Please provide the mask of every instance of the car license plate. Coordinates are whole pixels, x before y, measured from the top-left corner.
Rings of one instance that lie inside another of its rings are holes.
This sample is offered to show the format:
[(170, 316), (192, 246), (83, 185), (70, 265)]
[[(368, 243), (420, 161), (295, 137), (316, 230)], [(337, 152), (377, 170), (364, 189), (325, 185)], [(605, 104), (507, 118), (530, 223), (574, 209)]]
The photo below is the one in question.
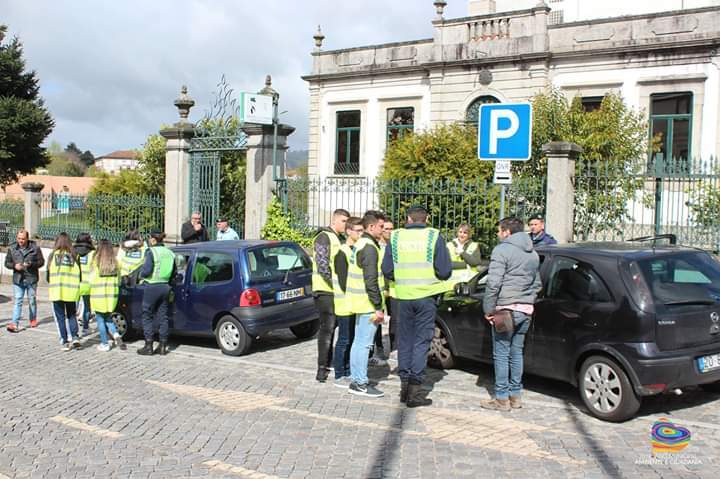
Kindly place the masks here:
[(698, 367), (701, 373), (703, 373), (718, 369), (720, 369), (720, 353), (716, 354), (697, 358)]
[(298, 288), (279, 292), (276, 294), (276, 301), (283, 301), (300, 297), (304, 295), (304, 288)]

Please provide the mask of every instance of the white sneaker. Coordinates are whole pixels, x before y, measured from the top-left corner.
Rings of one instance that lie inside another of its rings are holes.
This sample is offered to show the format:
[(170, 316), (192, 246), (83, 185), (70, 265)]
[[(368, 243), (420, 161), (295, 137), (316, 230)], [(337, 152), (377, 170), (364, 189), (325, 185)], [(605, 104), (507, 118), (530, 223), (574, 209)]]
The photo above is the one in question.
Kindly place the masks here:
[(103, 352), (108, 352), (112, 349), (111, 348), (109, 344), (101, 344), (97, 346), (97, 350)]

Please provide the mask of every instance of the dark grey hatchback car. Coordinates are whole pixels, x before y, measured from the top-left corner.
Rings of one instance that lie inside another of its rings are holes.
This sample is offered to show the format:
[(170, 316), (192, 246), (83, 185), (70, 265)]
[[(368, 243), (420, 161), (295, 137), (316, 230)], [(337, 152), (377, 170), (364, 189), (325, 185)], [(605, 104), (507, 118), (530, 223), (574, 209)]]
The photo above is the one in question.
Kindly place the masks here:
[[(635, 243), (581, 243), (577, 244), (538, 248), (544, 287), (537, 301), (525, 347), (525, 371), (531, 374), (566, 381), (578, 387), (581, 399), (594, 416), (607, 421), (623, 421), (633, 417), (639, 408), (642, 397), (680, 388), (697, 385), (715, 392), (720, 391), (720, 262), (705, 251), (679, 246), (652, 246)], [(445, 368), (452, 367), (457, 356), (492, 363), (491, 329), (482, 314), (483, 274), (479, 274), (470, 283), (458, 285), (453, 293), (447, 294), (438, 311), (436, 333), (431, 346), (431, 361)]]

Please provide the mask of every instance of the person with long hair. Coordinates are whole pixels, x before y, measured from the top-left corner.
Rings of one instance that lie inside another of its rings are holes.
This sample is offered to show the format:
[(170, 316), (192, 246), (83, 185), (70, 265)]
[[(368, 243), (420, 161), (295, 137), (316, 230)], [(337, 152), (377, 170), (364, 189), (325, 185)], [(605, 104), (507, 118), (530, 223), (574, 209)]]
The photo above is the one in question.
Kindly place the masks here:
[(82, 320), (82, 324), (81, 337), (89, 335), (89, 324), (91, 307), (90, 302), (90, 285), (91, 269), (95, 253), (95, 249), (92, 243), (92, 239), (90, 233), (80, 233), (77, 237), (74, 246), (75, 252), (77, 255), (77, 260), (80, 266), (82, 274), (82, 280), (80, 286), (80, 297), (81, 301), (78, 302), (79, 314)]
[[(67, 233), (61, 232), (56, 238), (53, 250), (49, 256), (46, 277), (49, 287), (49, 298), (53, 305), (53, 310), (56, 321), (61, 343), (64, 351), (69, 351), (73, 348), (80, 349), (81, 345), (78, 333), (78, 325), (76, 317), (76, 304), (80, 297), (81, 270), (71, 241)], [(72, 344), (68, 339), (68, 327), (72, 340)]]
[(108, 330), (112, 336), (117, 347), (123, 350), (127, 349), (112, 319), (112, 314), (115, 310), (118, 300), (120, 280), (120, 269), (114, 253), (112, 244), (108, 240), (104, 239), (99, 242), (92, 266), (92, 277), (90, 281), (90, 298), (91, 306), (95, 314), (101, 344), (97, 346), (98, 351), (107, 352), (111, 349), (108, 339)]
[[(150, 233), (149, 241), (150, 245), (145, 256), (145, 261), (140, 272), (140, 276), (144, 284), (144, 291), (142, 307), (143, 330), (145, 341), (144, 347), (136, 351), (139, 355), (168, 354), (167, 343), (169, 331), (169, 322), (168, 313), (171, 288), (170, 284), (175, 275), (175, 254), (162, 243), (166, 235), (157, 229)], [(159, 335), (159, 346), (153, 351), (154, 325), (155, 319), (158, 323)]]

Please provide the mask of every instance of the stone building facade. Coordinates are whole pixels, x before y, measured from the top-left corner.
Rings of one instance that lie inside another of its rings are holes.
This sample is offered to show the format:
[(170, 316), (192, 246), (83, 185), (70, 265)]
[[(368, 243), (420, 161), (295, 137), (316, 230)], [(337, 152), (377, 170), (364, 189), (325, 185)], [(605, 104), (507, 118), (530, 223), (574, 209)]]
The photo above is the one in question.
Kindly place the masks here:
[[(655, 11), (667, 0), (623, 2), (644, 13), (607, 18), (594, 18), (599, 12), (579, 14), (578, 0), (532, 1), (533, 6), (516, 11), (496, 12), (493, 0), (470, 0), (467, 17), (446, 19), (443, 12), (446, 2), (434, 1), (437, 16), (432, 22), (433, 38), (328, 51), (322, 50), (323, 34), (316, 33), (312, 72), (303, 77), (310, 85), (309, 174), (320, 177), (339, 175), (373, 177), (378, 174), (388, 141), (409, 130), (425, 129), (445, 122), (476, 121), (477, 107), (484, 102), (525, 101), (552, 84), (571, 97), (580, 96), (587, 108), (594, 108), (608, 91), (620, 92), (627, 103), (648, 113), (651, 132), (663, 135), (663, 154), (678, 158), (709, 157), (720, 152), (720, 1), (686, 0), (673, 11)], [(553, 15), (553, 7), (564, 6), (569, 16)]]

